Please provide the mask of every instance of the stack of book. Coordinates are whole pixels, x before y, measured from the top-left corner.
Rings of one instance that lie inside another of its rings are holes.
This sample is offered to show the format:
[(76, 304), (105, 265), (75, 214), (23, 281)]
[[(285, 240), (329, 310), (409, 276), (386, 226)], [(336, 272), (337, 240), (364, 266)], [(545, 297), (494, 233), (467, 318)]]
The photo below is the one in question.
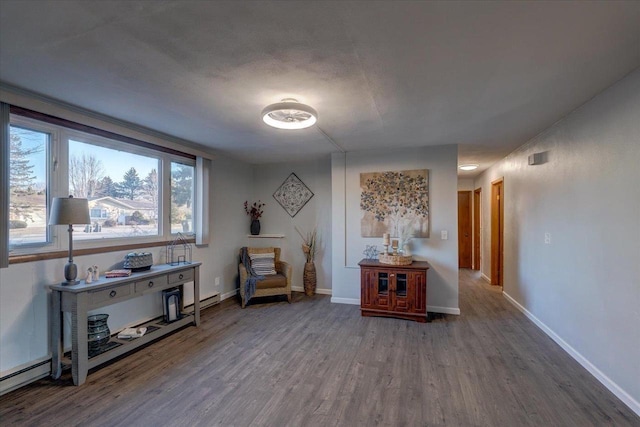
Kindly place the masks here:
[(107, 278), (128, 277), (131, 275), (131, 270), (127, 269), (122, 269), (120, 270), (113, 270), (105, 272), (105, 277)]

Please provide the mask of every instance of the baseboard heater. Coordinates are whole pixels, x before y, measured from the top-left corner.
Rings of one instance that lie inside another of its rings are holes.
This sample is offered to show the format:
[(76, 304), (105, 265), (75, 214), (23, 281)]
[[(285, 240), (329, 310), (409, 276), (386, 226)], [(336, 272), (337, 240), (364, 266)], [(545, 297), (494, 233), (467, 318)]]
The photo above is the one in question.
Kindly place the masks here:
[[(220, 294), (215, 294), (211, 296), (200, 301), (200, 307), (201, 311), (212, 306), (216, 305), (220, 303)], [(187, 308), (192, 308), (194, 304), (190, 304), (184, 307)]]
[(27, 384), (50, 375), (51, 371), (51, 361), (50, 356), (36, 363), (25, 367), (18, 367), (13, 370), (13, 372), (8, 373), (0, 378), (0, 395), (3, 395)]

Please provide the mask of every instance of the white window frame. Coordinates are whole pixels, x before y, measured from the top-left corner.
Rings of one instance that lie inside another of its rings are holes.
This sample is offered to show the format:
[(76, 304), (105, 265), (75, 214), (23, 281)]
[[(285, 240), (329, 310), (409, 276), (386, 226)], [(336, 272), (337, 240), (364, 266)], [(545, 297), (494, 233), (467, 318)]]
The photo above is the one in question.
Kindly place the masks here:
[[(47, 219), (53, 197), (67, 197), (69, 185), (69, 139), (81, 142), (155, 158), (159, 160), (158, 169), (159, 202), (158, 209), (158, 235), (115, 238), (103, 238), (74, 240), (74, 249), (93, 248), (163, 242), (171, 239), (176, 235), (171, 233), (171, 225), (168, 216), (170, 211), (171, 195), (171, 161), (196, 167), (196, 160), (188, 155), (184, 157), (158, 149), (158, 150), (85, 132), (17, 114), (10, 114), (10, 124), (40, 132), (44, 132), (51, 135), (49, 145), (47, 168)], [(68, 246), (67, 228), (62, 226), (47, 226), (47, 243), (34, 243), (9, 246), (9, 256), (26, 255), (66, 250)], [(196, 233), (196, 218), (198, 214), (194, 199), (193, 228), (189, 234)], [(197, 183), (194, 176), (194, 197), (197, 193)], [(76, 226), (74, 232), (81, 231)]]

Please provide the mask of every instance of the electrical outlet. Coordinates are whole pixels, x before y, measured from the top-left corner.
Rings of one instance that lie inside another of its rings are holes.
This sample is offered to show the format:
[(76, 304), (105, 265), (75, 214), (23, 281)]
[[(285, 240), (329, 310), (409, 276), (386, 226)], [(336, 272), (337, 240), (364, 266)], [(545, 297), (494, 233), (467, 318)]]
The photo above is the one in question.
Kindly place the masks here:
[(441, 240), (448, 240), (448, 231), (446, 230), (442, 230), (441, 233)]
[(547, 232), (545, 232), (544, 239), (544, 243), (547, 244), (551, 244), (551, 233)]
[(215, 286), (219, 286), (220, 284), (220, 277), (216, 277), (215, 280)]

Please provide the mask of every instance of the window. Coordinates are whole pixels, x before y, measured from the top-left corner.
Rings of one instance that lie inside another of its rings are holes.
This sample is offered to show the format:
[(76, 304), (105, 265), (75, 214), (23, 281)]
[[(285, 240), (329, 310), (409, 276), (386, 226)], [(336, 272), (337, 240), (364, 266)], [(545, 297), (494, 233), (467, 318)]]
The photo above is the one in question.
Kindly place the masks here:
[(76, 249), (154, 242), (170, 240), (172, 234), (179, 232), (194, 233), (195, 221), (196, 165), (194, 156), (90, 127), (11, 106), (10, 123), (10, 163), (8, 227), (10, 255), (16, 255), (65, 250), (67, 243), (66, 227), (48, 227), (49, 206), (54, 197), (75, 197), (89, 199), (91, 224), (74, 225), (73, 239), (78, 242)]
[(9, 245), (25, 245), (44, 244), (48, 242), (47, 223), (47, 153), (49, 149), (50, 134), (38, 130), (12, 125), (10, 129), (10, 141), (9, 204)]
[(172, 162), (171, 165), (171, 233), (189, 233), (193, 231), (193, 221), (194, 217), (193, 208), (195, 179), (194, 181), (195, 167), (192, 165), (187, 165), (182, 163)]
[(81, 142), (74, 139), (69, 139), (69, 193), (76, 197), (89, 199), (91, 224), (77, 227), (78, 232), (74, 233), (74, 240), (81, 240), (160, 235), (158, 216), (160, 210), (159, 199), (158, 171), (161, 161), (157, 158), (136, 154), (102, 146), (95, 143)]

